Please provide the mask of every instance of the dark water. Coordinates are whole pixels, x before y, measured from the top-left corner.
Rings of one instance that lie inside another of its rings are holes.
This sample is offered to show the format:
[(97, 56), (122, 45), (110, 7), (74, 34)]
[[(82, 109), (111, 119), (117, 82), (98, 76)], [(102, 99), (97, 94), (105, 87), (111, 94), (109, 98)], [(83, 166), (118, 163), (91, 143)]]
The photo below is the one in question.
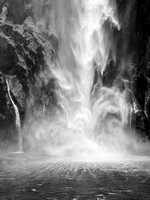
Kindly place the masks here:
[(0, 200), (8, 200), (46, 200), (77, 200), (81, 199), (100, 200), (138, 200), (150, 200), (150, 163), (149, 159), (144, 158), (114, 162), (84, 163), (85, 162), (60, 161), (54, 160), (43, 157), (39, 158), (35, 156), (19, 154), (14, 154), (0, 159)]

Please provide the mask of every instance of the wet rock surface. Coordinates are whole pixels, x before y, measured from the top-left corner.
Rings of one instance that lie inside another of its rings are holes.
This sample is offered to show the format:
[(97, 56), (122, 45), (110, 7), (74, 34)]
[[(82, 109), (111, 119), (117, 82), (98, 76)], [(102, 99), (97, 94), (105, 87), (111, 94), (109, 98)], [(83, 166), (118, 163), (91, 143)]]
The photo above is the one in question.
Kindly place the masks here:
[[(12, 1), (6, 0), (0, 2), (0, 13), (1, 11), (0, 20), (0, 61), (1, 87), (1, 91), (0, 98), (2, 103), (0, 112), (1, 120), (1, 128), (0, 135), (7, 138), (4, 132), (3, 134), (2, 127), (6, 130), (8, 136), (11, 129), (15, 133), (15, 119), (16, 117), (14, 112), (12, 103), (8, 101), (8, 92), (6, 86), (5, 79), (7, 79), (9, 83), (12, 98), (19, 111), (22, 125), (24, 121), (27, 109), (27, 102), (30, 96), (34, 96), (35, 90), (38, 90), (37, 99), (41, 97), (38, 96), (41, 95), (40, 89), (35, 86), (36, 79), (41, 79), (37, 76), (47, 67), (44, 58), (45, 55), (44, 50), (44, 45), (50, 42), (45, 40), (43, 36), (36, 28), (34, 22), (32, 5), (31, 1)], [(43, 85), (45, 84), (43, 80), (47, 78), (42, 77)], [(8, 124), (12, 124), (12, 127), (10, 129)]]

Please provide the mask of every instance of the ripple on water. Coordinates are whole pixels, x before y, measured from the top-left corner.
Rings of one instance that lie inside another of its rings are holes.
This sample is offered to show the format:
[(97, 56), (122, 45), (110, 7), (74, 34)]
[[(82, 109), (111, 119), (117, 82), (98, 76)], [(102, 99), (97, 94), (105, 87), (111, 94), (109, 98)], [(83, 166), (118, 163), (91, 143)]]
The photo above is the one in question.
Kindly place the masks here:
[(12, 197), (16, 200), (24, 199), (27, 200), (32, 198), (37, 200), (46, 199), (73, 199), (91, 199), (106, 199), (110, 200), (131, 199), (139, 199), (144, 198), (149, 200), (150, 194), (150, 170), (149, 166), (150, 162), (148, 159), (141, 159), (137, 158), (132, 160), (131, 159), (110, 163), (112, 162), (91, 163), (66, 160), (68, 161), (53, 160), (46, 157), (37, 158), (39, 157), (31, 155), (24, 154), (22, 155), (17, 155), (9, 156), (0, 160), (0, 189), (1, 187), (0, 195), (1, 199), (8, 199)]

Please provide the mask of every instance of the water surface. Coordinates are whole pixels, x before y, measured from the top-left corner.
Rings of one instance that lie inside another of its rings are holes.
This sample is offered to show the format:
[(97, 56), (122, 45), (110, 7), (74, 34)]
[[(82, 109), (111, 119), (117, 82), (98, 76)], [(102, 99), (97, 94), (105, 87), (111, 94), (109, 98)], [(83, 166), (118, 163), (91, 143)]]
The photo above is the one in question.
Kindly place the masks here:
[(29, 200), (33, 199), (38, 200), (60, 200), (77, 200), (81, 199), (98, 200), (123, 200), (121, 199), (127, 200), (131, 199), (139, 200), (141, 199), (150, 200), (150, 161), (148, 158), (137, 158), (113, 162), (87, 162), (67, 160), (59, 160), (47, 158), (46, 156), (39, 157), (31, 155), (19, 154), (13, 154), (0, 159), (0, 200)]

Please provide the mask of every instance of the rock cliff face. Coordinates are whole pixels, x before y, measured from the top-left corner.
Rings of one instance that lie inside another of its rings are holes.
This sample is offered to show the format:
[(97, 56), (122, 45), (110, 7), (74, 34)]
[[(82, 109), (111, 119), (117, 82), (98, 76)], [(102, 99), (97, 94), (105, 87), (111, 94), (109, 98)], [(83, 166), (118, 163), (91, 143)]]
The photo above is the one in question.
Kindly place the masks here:
[(119, 75), (123, 79), (129, 80), (130, 84), (130, 88), (137, 101), (139, 111), (138, 116), (133, 125), (138, 129), (142, 130), (142, 132), (148, 132), (145, 134), (149, 134), (149, 121), (150, 117), (148, 113), (150, 113), (149, 108), (150, 101), (149, 98), (149, 73), (150, 51), (150, 47), (149, 49), (150, 43), (150, 12), (149, 14), (150, 7), (150, 3), (148, 0), (143, 2), (136, 0), (131, 1), (127, 0), (128, 1), (122, 0), (116, 0), (117, 6), (118, 18), (121, 26), (121, 30), (114, 30), (113, 35), (116, 53), (116, 63), (110, 62), (108, 69), (104, 74), (104, 83), (108, 86), (112, 86), (113, 83), (112, 78), (115, 79)]
[[(44, 58), (45, 55), (44, 48), (45, 45), (50, 46), (49, 41), (46, 41), (41, 33), (36, 28), (34, 23), (32, 6), (31, 1), (6, 0), (0, 2), (0, 65), (0, 131), (0, 139), (1, 141), (5, 140), (5, 144), (13, 141), (16, 137), (17, 132), (16, 128), (15, 119), (16, 118), (15, 113), (12, 102), (8, 94), (8, 90), (6, 82), (7, 79), (10, 89), (11, 97), (13, 101), (18, 108), (21, 120), (21, 125), (23, 124), (25, 117), (27, 109), (27, 102), (31, 96), (35, 96), (34, 100), (33, 107), (37, 104), (39, 106), (43, 104), (41, 100), (43, 94), (42, 88), (45, 84), (43, 80), (47, 78), (41, 78), (41, 88), (35, 84), (37, 79), (38, 79), (42, 76), (44, 71), (47, 67)], [(49, 49), (49, 54), (53, 54), (50, 48)], [(49, 88), (53, 87), (52, 83)], [(50, 89), (48, 93), (52, 93)]]
[[(29, 0), (1, 0), (0, 3), (0, 80), (0, 140), (4, 147), (11, 143), (15, 143), (17, 139), (16, 117), (12, 99), (18, 109), (21, 120), (21, 125), (23, 125), (24, 121), (31, 109), (48, 108), (56, 104), (55, 81), (46, 73), (51, 65), (54, 65), (55, 59), (57, 54), (58, 42), (57, 38), (52, 34), (48, 34), (50, 25), (50, 19), (46, 17), (45, 31), (36, 27), (36, 20), (34, 12), (40, 12), (35, 15), (47, 15), (44, 13), (51, 11), (49, 1), (45, 1), (43, 8), (39, 11), (38, 8), (33, 7), (33, 1)], [(131, 1), (127, 0), (116, 0), (117, 4), (118, 15), (121, 26), (121, 31), (114, 31), (114, 39), (116, 42), (116, 47), (117, 54), (116, 71), (110, 75), (103, 77), (103, 81), (106, 85), (111, 86), (113, 82), (109, 79), (114, 75), (114, 79), (118, 73), (120, 65), (128, 65), (121, 76), (128, 79), (132, 84), (131, 88), (142, 110), (144, 111), (146, 98), (145, 94), (148, 94), (148, 84), (146, 76), (150, 76), (146, 73), (150, 59), (150, 42), (149, 38), (150, 34), (150, 2), (146, 0), (144, 2), (135, 0)], [(10, 87), (10, 93), (12, 100), (10, 98), (6, 82), (7, 80)], [(47, 53), (49, 57), (49, 67), (48, 66), (45, 59)], [(127, 60), (131, 62), (132, 60), (132, 65), (129, 66)], [(145, 85), (141, 88), (141, 83)], [(114, 65), (114, 63), (110, 63), (110, 65)]]
[(5, 8), (7, 8), (7, 16), (6, 16), (8, 21), (10, 21), (14, 24), (23, 24), (26, 18), (31, 17), (33, 18), (32, 1), (33, 0), (22, 0), (20, 1), (16, 0), (10, 1), (12, 0), (1, 0), (0, 3), (0, 10), (1, 14), (3, 10)]

